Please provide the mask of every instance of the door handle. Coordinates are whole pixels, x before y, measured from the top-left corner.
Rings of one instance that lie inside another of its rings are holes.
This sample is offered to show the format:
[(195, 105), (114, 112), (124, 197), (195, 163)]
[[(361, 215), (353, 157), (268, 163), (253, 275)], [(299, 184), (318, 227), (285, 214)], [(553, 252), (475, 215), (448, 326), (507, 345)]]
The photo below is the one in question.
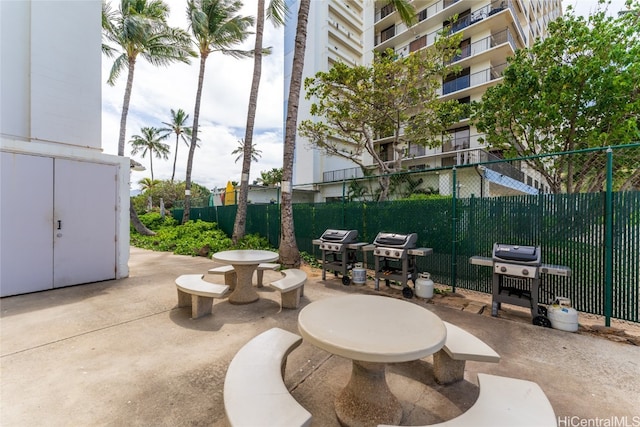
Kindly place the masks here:
[(61, 220), (56, 221), (58, 222), (58, 225), (57, 229), (60, 230), (61, 230)]

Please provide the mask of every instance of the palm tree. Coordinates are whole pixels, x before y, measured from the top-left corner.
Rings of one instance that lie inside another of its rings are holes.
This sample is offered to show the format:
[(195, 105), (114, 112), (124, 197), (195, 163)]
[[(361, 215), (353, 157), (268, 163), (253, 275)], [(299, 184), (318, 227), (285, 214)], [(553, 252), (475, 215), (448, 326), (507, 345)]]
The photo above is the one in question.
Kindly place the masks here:
[(152, 189), (161, 182), (158, 180), (153, 180), (152, 178), (144, 177), (138, 181), (138, 185), (139, 183), (142, 191), (145, 192)]
[[(243, 151), (243, 160), (240, 191), (232, 238), (233, 242), (236, 243), (244, 237), (245, 233), (250, 170), (252, 160), (255, 160), (254, 155), (254, 145), (252, 141), (255, 119), (259, 86), (261, 75), (263, 47), (263, 38), (265, 14), (265, 0), (258, 0), (258, 5), (256, 25), (256, 34), (254, 52), (254, 67), (248, 109)], [(283, 24), (287, 10), (284, 0), (271, 0), (266, 11), (267, 18), (277, 27)]]
[[(238, 142), (238, 147), (234, 150), (233, 150), (231, 154), (238, 154), (235, 160), (235, 164), (239, 160), (244, 157), (245, 149), (245, 143), (243, 139), (239, 139)], [(262, 151), (255, 148), (255, 144), (252, 144), (250, 151), (250, 160), (256, 163), (261, 156)]]
[(206, 61), (211, 52), (217, 52), (237, 58), (250, 57), (253, 52), (231, 49), (236, 45), (243, 42), (249, 36), (248, 27), (253, 25), (253, 18), (235, 15), (242, 6), (241, 1), (227, 0), (187, 0), (187, 14), (191, 31), (194, 37), (199, 51), (200, 65), (194, 112), (192, 136), (186, 170), (184, 209), (182, 223), (188, 222), (190, 215), (190, 201), (191, 177), (194, 153), (198, 139), (198, 131), (201, 99)]
[[(138, 54), (154, 65), (168, 65), (176, 61), (190, 63), (189, 57), (196, 55), (190, 48), (190, 40), (187, 33), (181, 29), (169, 27), (166, 21), (169, 11), (168, 6), (160, 0), (121, 0), (118, 11), (113, 11), (105, 0), (102, 5), (102, 19), (103, 35), (107, 41), (115, 46), (103, 43), (102, 48), (103, 53), (109, 57), (113, 57), (122, 51), (114, 61), (107, 82), (112, 86), (123, 70), (127, 68), (128, 72), (121, 116), (118, 146), (118, 156), (124, 156), (126, 125), (132, 89), (135, 66)], [(141, 223), (131, 203), (130, 205), (130, 217), (135, 228), (140, 234), (147, 235), (156, 234)]]
[(134, 135), (130, 141), (132, 147), (131, 154), (134, 155), (140, 152), (143, 159), (149, 153), (151, 180), (154, 181), (153, 166), (153, 157), (166, 160), (170, 152), (170, 148), (168, 144), (162, 142), (168, 135), (162, 135), (161, 130), (154, 127), (141, 127), (141, 135)]
[(257, 182), (267, 186), (274, 186), (280, 184), (282, 180), (282, 176), (283, 170), (282, 168), (273, 168), (269, 171), (261, 171), (260, 174), (261, 176), (256, 180)]
[(175, 110), (171, 109), (171, 122), (161, 122), (168, 127), (160, 129), (161, 131), (166, 133), (167, 136), (175, 132), (176, 137), (174, 158), (171, 178), (171, 182), (174, 181), (179, 144), (180, 138), (188, 147), (190, 143), (190, 140), (188, 132), (190, 131), (190, 127), (186, 126), (186, 123), (190, 115), (181, 109)]
[(298, 267), (300, 263), (300, 256), (295, 237), (292, 203), (292, 187), (293, 165), (297, 123), (297, 117), (302, 79), (307, 31), (307, 24), (310, 5), (310, 0), (301, 0), (297, 16), (297, 24), (292, 69), (292, 73), (288, 97), (287, 114), (285, 124), (285, 133), (283, 157), (283, 172), (281, 190), (281, 229), (279, 250), (280, 262), (286, 268)]

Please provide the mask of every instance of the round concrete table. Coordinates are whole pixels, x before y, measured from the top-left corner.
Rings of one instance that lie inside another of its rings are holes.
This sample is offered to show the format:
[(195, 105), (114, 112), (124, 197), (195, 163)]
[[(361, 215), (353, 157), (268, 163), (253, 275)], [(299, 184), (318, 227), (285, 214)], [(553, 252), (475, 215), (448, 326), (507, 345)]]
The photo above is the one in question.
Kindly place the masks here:
[(402, 407), (387, 385), (385, 374), (386, 364), (421, 359), (439, 350), (445, 343), (446, 329), (439, 317), (426, 309), (410, 302), (382, 296), (364, 295), (349, 295), (316, 301), (303, 308), (298, 316), (298, 329), (305, 340), (326, 351), (352, 360), (352, 373), (349, 382), (335, 399), (335, 411), (341, 424), (347, 426), (375, 426), (381, 424), (398, 425), (402, 418)]
[(216, 253), (211, 257), (215, 260), (227, 264), (232, 264), (236, 273), (236, 285), (228, 300), (233, 304), (245, 304), (257, 301), (259, 297), (256, 291), (253, 289), (252, 282), (253, 273), (260, 263), (272, 262), (278, 260), (279, 254), (271, 251), (259, 250), (230, 250)]

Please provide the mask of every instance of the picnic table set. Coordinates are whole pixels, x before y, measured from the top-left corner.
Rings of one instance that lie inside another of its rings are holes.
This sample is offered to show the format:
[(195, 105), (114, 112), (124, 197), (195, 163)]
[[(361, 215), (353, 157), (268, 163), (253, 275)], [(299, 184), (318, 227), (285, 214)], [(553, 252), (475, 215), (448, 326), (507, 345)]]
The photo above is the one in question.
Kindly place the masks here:
[[(333, 272), (336, 278), (341, 273), (344, 286), (351, 283), (348, 273), (356, 268), (357, 251), (372, 251), (375, 258), (375, 290), (379, 290), (379, 280), (401, 282), (404, 299), (380, 295), (353, 294), (310, 301), (301, 308), (297, 318), (298, 333), (274, 327), (253, 338), (241, 348), (231, 362), (226, 374), (223, 393), (227, 419), (232, 426), (279, 425), (306, 426), (311, 424), (313, 415), (295, 400), (283, 382), (288, 355), (304, 342), (330, 354), (350, 360), (352, 375), (333, 401), (336, 418), (342, 426), (397, 426), (403, 419), (402, 405), (387, 384), (386, 371), (389, 364), (409, 362), (432, 357), (434, 378), (437, 384), (448, 385), (464, 380), (465, 361), (500, 363), (500, 356), (494, 349), (466, 330), (445, 321), (422, 305), (407, 301), (414, 296), (407, 282), (419, 279), (415, 257), (433, 254), (432, 248), (416, 248), (416, 234), (379, 233), (373, 244), (357, 241), (357, 231), (331, 229), (313, 242), (321, 250), (322, 281), (326, 280), (326, 271)], [(177, 280), (179, 306), (191, 306), (193, 319), (212, 313), (213, 298), (226, 298), (231, 305), (252, 304), (260, 299), (252, 280), (255, 271), (259, 272), (257, 287), (263, 286), (261, 273), (265, 270), (279, 270), (278, 253), (264, 250), (232, 250), (215, 253), (211, 259), (224, 265), (210, 269), (209, 274), (224, 274), (225, 285), (204, 281), (204, 274), (182, 275)], [(541, 388), (535, 382), (480, 373), (478, 377), (480, 392), (476, 402), (461, 415), (437, 425), (446, 426), (497, 425), (557, 426), (557, 421), (553, 408)], [(531, 274), (536, 292), (540, 274), (569, 274), (571, 270), (562, 266), (543, 266), (538, 257), (534, 260), (515, 258), (501, 252), (502, 258), (490, 262), (497, 265), (496, 283), (502, 283), (503, 276), (512, 277), (499, 269), (507, 265), (521, 277)], [(298, 269), (282, 270), (283, 278), (266, 284), (280, 292), (282, 309), (299, 309), (307, 275)], [(494, 296), (494, 302), (523, 304), (514, 300)], [(489, 265), (489, 261), (475, 257), (471, 262), (477, 265)], [(532, 316), (538, 313), (537, 299), (532, 306)], [(499, 247), (503, 252), (515, 248)], [(390, 259), (398, 267), (391, 267)]]

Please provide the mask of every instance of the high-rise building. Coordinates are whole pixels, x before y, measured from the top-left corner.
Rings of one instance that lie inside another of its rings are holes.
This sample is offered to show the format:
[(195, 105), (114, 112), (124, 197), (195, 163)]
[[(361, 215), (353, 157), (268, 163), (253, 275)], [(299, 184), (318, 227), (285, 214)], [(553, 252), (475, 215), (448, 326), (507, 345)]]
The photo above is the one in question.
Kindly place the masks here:
[[(359, 1), (311, 1), (305, 61), (304, 76), (312, 76), (319, 71), (326, 71), (337, 61), (353, 64), (370, 64), (375, 52), (391, 48), (400, 56), (431, 46), (444, 27), (451, 25), (451, 32), (464, 34), (459, 53), (454, 60), (463, 71), (442, 81), (441, 100), (455, 99), (464, 103), (480, 100), (487, 88), (500, 82), (509, 57), (518, 49), (531, 46), (537, 38), (544, 37), (548, 23), (559, 17), (562, 12), (560, 0), (418, 0), (411, 2), (417, 13), (417, 22), (408, 28), (388, 0), (358, 2)], [(403, 151), (387, 149), (384, 140), (378, 142), (379, 152), (393, 160), (394, 156), (406, 156), (403, 165), (410, 169), (424, 169), (487, 161), (501, 153), (489, 153), (480, 143), (481, 137), (466, 117), (449, 128), (440, 147), (407, 146)], [(328, 156), (319, 150), (311, 148), (300, 135), (297, 140), (294, 173), (294, 185), (329, 182), (361, 176), (358, 166), (347, 160)], [(315, 201), (325, 201), (341, 197), (341, 187), (327, 184), (313, 186), (318, 192)], [(308, 111), (312, 101), (301, 99), (298, 121), (312, 118)], [(531, 185), (537, 180), (520, 172), (520, 180)], [(533, 188), (544, 190), (544, 185), (541, 181)], [(295, 36), (295, 29), (286, 33)]]

